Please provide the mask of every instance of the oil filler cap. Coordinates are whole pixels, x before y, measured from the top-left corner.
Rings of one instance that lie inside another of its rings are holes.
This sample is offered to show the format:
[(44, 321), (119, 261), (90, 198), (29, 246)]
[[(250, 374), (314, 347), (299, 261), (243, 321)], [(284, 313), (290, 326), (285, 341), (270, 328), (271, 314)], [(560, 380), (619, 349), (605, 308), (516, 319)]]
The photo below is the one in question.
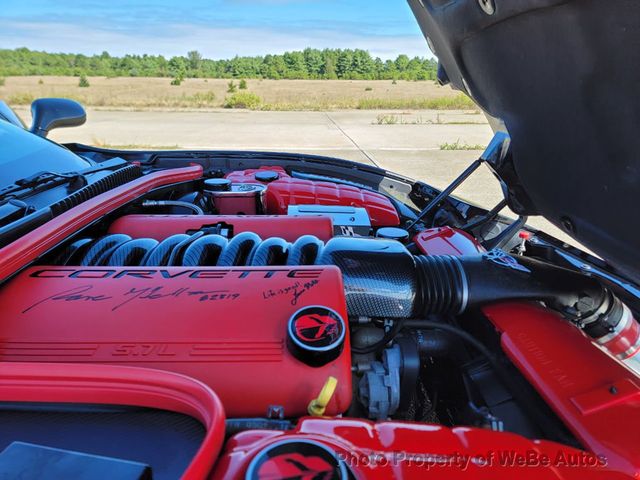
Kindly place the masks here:
[(298, 479), (307, 478), (333, 480), (345, 480), (349, 479), (347, 467), (344, 462), (339, 459), (335, 452), (323, 444), (314, 441), (290, 439), (274, 443), (261, 450), (252, 460), (248, 467), (245, 480), (278, 479)]
[(342, 317), (332, 309), (322, 306), (307, 306), (294, 313), (288, 322), (287, 345), (290, 352), (299, 360), (311, 366), (318, 367), (326, 364), (336, 359), (342, 351), (346, 332), (346, 325)]
[(204, 190), (213, 192), (224, 191), (229, 191), (231, 188), (231, 181), (225, 178), (215, 178), (211, 179), (204, 180)]
[(268, 183), (279, 179), (279, 173), (275, 171), (269, 170), (263, 170), (255, 173), (254, 178), (259, 181), (266, 183)]

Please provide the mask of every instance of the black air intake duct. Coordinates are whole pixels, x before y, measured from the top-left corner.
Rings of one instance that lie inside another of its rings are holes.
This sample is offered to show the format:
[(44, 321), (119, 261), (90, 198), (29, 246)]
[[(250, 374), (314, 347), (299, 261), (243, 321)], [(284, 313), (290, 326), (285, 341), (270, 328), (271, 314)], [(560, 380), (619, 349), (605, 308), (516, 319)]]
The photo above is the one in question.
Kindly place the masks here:
[(597, 281), (575, 272), (523, 257), (514, 258), (501, 251), (493, 251), (480, 255), (458, 257), (448, 256), (412, 256), (400, 242), (376, 239), (335, 238), (327, 243), (316, 263), (323, 265), (336, 265), (342, 270), (349, 315), (389, 318), (422, 318), (430, 314), (460, 314), (468, 308), (497, 301), (514, 300), (540, 300), (570, 316), (583, 316), (591, 314), (601, 306), (609, 294)]

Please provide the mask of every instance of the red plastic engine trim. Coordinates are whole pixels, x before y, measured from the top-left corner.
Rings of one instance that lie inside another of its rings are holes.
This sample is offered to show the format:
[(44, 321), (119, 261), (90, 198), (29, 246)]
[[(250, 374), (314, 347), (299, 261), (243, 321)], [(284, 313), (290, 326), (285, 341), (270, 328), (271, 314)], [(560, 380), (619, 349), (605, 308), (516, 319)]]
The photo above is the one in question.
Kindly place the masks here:
[(147, 192), (155, 188), (168, 184), (196, 179), (202, 176), (203, 168), (199, 165), (191, 165), (187, 167), (160, 171), (152, 173), (90, 199), (56, 217), (50, 221), (28, 233), (0, 250), (0, 258), (4, 261), (0, 267), (0, 281), (4, 280), (28, 263), (34, 260), (80, 228)]
[(233, 226), (234, 235), (241, 232), (252, 232), (264, 239), (272, 237), (280, 237), (288, 241), (292, 242), (305, 235), (314, 235), (325, 242), (333, 238), (333, 226), (331, 217), (317, 216), (244, 216), (187, 215), (127, 215), (119, 218), (113, 222), (109, 228), (109, 233), (123, 233), (135, 238), (142, 238), (149, 237), (161, 240), (175, 234), (184, 233), (189, 230), (197, 230), (203, 227), (223, 223)]
[(536, 304), (514, 303), (505, 303), (484, 307), (483, 312), (501, 333), (501, 343), (505, 352), (551, 407), (584, 445), (591, 451), (606, 456), (610, 468), (640, 478), (640, 439), (636, 426), (640, 424), (640, 380), (629, 370), (595, 345), (579, 330), (555, 313)]
[(225, 175), (225, 178), (229, 179), (233, 183), (251, 183), (263, 184), (265, 183), (257, 180), (256, 181), (255, 174), (259, 172), (272, 171), (278, 173), (279, 178), (291, 178), (284, 168), (277, 166), (263, 166), (257, 169), (250, 169), (234, 171)]
[(203, 423), (207, 431), (204, 440), (181, 478), (185, 480), (199, 480), (207, 477), (222, 447), (225, 429), (225, 416), (222, 404), (215, 393), (208, 387), (200, 382), (182, 375), (155, 370), (120, 366), (34, 363), (4, 363), (0, 364), (0, 401), (22, 402), (82, 403), (137, 406), (178, 412), (194, 417)]
[(235, 171), (228, 174), (225, 177), (235, 183), (250, 183), (265, 184), (255, 179), (255, 173), (266, 170), (276, 171), (279, 175), (278, 179), (267, 184), (266, 199), (266, 209), (268, 214), (287, 215), (288, 205), (307, 205), (348, 206), (365, 208), (369, 214), (372, 226), (377, 227), (399, 225), (400, 221), (397, 210), (386, 196), (376, 192), (362, 189), (349, 185), (338, 184), (327, 181), (315, 181), (290, 177), (281, 167), (264, 167), (260, 169), (250, 169), (242, 171)]
[[(444, 426), (403, 422), (387, 422), (373, 423), (365, 420), (348, 418), (332, 419), (302, 418), (294, 430), (285, 432), (255, 430), (243, 432), (231, 438), (226, 444), (225, 451), (217, 463), (212, 476), (212, 480), (227, 480), (243, 478), (252, 459), (270, 445), (283, 441), (312, 441), (329, 447), (344, 461), (356, 479), (386, 479), (390, 478), (417, 479), (427, 478), (504, 480), (519, 479), (541, 480), (546, 479), (629, 479), (629, 476), (613, 471), (602, 465), (597, 458), (573, 448), (547, 441), (531, 440), (515, 434), (467, 427), (448, 428)], [(307, 478), (300, 467), (300, 478)], [(296, 470), (291, 465), (287, 465), (287, 471)], [(275, 475), (269, 478), (282, 478)]]
[(486, 251), (473, 237), (466, 232), (448, 227), (441, 227), (428, 229), (421, 232), (414, 237), (414, 242), (423, 254), (428, 255), (456, 255), (456, 256), (477, 254)]

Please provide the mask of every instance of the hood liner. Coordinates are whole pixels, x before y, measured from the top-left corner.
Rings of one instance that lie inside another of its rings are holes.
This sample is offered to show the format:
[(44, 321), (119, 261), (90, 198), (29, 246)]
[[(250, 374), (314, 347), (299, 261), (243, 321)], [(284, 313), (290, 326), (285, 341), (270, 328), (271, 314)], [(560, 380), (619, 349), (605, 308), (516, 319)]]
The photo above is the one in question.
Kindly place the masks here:
[[(522, 214), (542, 215), (603, 258), (632, 281), (640, 282), (640, 230), (634, 199), (640, 179), (640, 2), (629, 0), (595, 1), (524, 0), (516, 2), (509, 0), (408, 0), (418, 21), (441, 63), (440, 78), (465, 91), (488, 113), (503, 120), (511, 137), (509, 176), (510, 203)], [(494, 5), (494, 14), (486, 14), (480, 3)]]

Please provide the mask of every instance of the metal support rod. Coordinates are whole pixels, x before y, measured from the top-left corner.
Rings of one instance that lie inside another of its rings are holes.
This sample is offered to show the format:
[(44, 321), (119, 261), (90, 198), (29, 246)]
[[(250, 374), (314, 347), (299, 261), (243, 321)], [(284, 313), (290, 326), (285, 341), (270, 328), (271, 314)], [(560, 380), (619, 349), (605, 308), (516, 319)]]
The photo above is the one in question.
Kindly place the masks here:
[(454, 181), (432, 200), (406, 228), (408, 230), (412, 228), (423, 218), (428, 214), (439, 204), (445, 199), (462, 183), (486, 161), (491, 165), (496, 163), (503, 157), (510, 142), (508, 134), (501, 132), (496, 132), (494, 136), (482, 155), (463, 171), (461, 175), (457, 177)]
[(421, 211), (417, 217), (407, 228), (408, 229), (412, 228), (424, 217), (428, 214), (439, 204), (444, 200), (461, 184), (474, 172), (480, 167), (484, 161), (482, 158), (476, 160), (466, 169), (448, 186), (439, 194), (431, 200), (431, 202)]

